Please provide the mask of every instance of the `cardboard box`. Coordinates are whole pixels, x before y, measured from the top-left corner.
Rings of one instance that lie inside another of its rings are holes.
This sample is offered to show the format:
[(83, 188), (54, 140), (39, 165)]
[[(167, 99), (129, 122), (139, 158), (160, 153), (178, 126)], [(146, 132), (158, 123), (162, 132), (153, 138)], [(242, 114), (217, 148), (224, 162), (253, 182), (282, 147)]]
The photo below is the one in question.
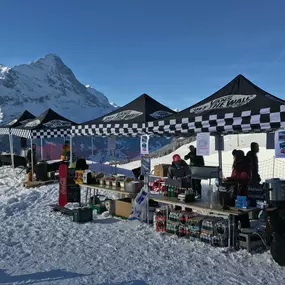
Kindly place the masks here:
[(162, 164), (158, 165), (155, 165), (154, 168), (154, 175), (156, 176), (163, 177), (167, 177), (168, 169), (170, 166), (170, 164)]
[(132, 200), (134, 199), (128, 198), (125, 198), (121, 199), (115, 200), (115, 215), (120, 217), (129, 218), (130, 215), (132, 211)]

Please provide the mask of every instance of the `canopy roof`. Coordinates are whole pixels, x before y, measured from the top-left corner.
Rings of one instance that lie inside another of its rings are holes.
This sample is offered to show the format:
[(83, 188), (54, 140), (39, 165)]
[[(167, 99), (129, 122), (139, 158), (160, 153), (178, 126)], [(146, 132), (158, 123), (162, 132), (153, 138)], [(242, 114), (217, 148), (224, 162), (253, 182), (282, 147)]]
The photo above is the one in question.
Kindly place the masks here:
[(285, 101), (274, 96), (263, 90), (241, 75), (237, 75), (232, 81), (209, 97), (186, 109), (172, 116), (167, 117), (162, 120), (155, 121), (147, 123), (146, 132), (158, 134), (173, 134), (177, 135), (186, 134), (190, 134), (202, 132), (221, 133), (265, 132), (274, 130), (284, 126), (285, 120)]
[(29, 111), (25, 110), (19, 117), (1, 126), (0, 127), (0, 134), (8, 134), (10, 133), (10, 129), (18, 126), (24, 123), (27, 123), (35, 118), (35, 116), (31, 113)]
[(144, 94), (122, 107), (106, 115), (101, 117), (94, 120), (89, 121), (76, 126), (72, 127), (72, 133), (75, 135), (131, 135), (133, 136), (141, 133), (143, 129), (145, 123), (151, 121), (165, 117), (176, 113), (175, 111), (163, 105), (148, 95)]
[(60, 115), (51, 109), (48, 109), (43, 113), (29, 122), (22, 122), (19, 126), (11, 128), (11, 133), (17, 136), (28, 138), (43, 138), (58, 137), (63, 136), (70, 135), (71, 126), (76, 124), (71, 121)]

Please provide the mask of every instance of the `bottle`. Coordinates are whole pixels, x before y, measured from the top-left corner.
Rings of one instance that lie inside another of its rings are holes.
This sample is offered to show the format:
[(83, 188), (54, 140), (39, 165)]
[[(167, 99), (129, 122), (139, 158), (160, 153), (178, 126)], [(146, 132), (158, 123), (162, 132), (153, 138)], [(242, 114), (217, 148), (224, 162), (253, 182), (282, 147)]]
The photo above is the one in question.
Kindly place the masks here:
[(179, 188), (175, 187), (174, 192), (174, 197), (178, 198), (176, 197), (178, 197), (178, 189)]
[(168, 187), (170, 186), (166, 185), (165, 186), (164, 196), (166, 196), (167, 198), (168, 194)]

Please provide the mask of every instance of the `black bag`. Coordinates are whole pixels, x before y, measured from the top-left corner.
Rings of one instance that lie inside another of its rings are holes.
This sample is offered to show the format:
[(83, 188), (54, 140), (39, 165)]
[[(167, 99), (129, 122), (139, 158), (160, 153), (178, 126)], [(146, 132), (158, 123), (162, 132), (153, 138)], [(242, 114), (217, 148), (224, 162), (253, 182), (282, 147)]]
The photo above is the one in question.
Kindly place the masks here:
[(285, 238), (280, 236), (280, 235), (275, 232), (274, 234), (273, 232), (273, 239), (272, 241), (270, 250), (273, 258), (278, 265), (283, 266), (285, 266)]
[(68, 184), (67, 190), (68, 202), (71, 203), (80, 203), (81, 201), (81, 190), (79, 185), (77, 184)]
[(235, 205), (236, 189), (236, 184), (230, 183), (222, 183), (219, 187), (219, 194), (220, 204), (223, 206), (233, 206)]

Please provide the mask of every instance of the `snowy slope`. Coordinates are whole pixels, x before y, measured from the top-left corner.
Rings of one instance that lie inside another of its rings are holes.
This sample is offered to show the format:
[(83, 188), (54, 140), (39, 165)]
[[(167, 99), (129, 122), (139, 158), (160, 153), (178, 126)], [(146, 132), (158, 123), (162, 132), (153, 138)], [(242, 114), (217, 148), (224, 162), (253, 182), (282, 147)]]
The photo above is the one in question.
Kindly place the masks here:
[(48, 54), (44, 57), (29, 64), (23, 64), (10, 68), (0, 65), (0, 106), (4, 114), (3, 121), (8, 121), (14, 118), (26, 109), (35, 114), (38, 115), (50, 107), (62, 115), (76, 122), (81, 122), (93, 119), (116, 109), (103, 94), (90, 86), (86, 87), (77, 80), (73, 73), (62, 61), (59, 57), (53, 54)]
[(88, 284), (93, 285), (180, 285), (184, 284), (207, 285), (250, 285), (267, 284), (278, 285), (284, 282), (285, 270), (274, 263), (269, 252), (252, 255), (245, 251), (234, 252), (227, 249), (218, 249), (202, 243), (159, 234), (146, 225), (102, 216), (97, 216), (93, 223), (81, 224), (73, 223), (68, 217), (51, 212), (48, 205), (56, 201), (58, 192), (58, 185), (47, 186), (36, 189), (24, 189), (21, 185), (22, 176), (17, 174), (17, 178), (13, 178), (10, 169), (4, 171), (1, 167), (2, 177), (0, 191), (0, 284), (9, 284), (76, 285)]

